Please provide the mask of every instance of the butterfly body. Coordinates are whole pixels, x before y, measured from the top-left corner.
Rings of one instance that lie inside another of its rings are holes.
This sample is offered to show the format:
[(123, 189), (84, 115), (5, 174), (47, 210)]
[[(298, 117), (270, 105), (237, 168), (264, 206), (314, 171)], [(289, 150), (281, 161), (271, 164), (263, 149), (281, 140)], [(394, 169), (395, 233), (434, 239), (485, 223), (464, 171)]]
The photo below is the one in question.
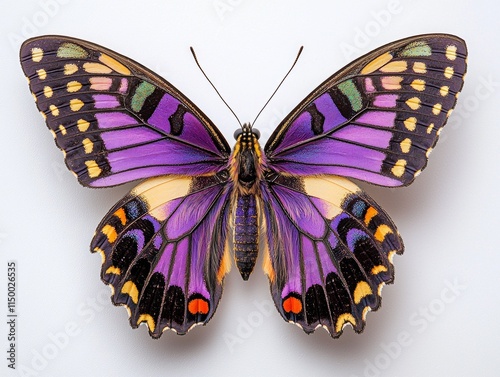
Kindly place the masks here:
[(309, 94), (280, 124), (262, 149), (258, 132), (246, 123), (237, 134), (233, 151), (210, 119), (174, 86), (136, 62), (99, 45), (69, 37), (47, 36), (30, 39), (21, 47), (21, 63), (37, 105), (60, 148), (64, 151), (67, 166), (85, 187), (109, 187), (136, 180), (143, 180), (112, 208), (97, 227), (90, 250), (102, 255), (101, 279), (112, 288), (112, 303), (126, 306), (132, 328), (144, 322), (155, 339), (168, 329), (184, 335), (194, 326), (207, 323), (214, 314), (221, 296), (224, 278), (234, 261), (246, 281), (254, 268), (259, 250), (263, 253), (263, 271), (268, 275), (275, 307), (286, 321), (299, 325), (307, 334), (322, 326), (334, 337), (338, 337), (348, 323), (359, 333), (364, 329), (367, 313), (380, 307), (382, 287), (394, 280), (393, 255), (403, 253), (403, 242), (393, 222), (385, 211), (349, 178), (388, 187), (407, 186), (420, 174), (457, 99), (466, 70), (466, 45), (460, 38), (442, 33), (405, 38), (374, 50), (340, 70)]

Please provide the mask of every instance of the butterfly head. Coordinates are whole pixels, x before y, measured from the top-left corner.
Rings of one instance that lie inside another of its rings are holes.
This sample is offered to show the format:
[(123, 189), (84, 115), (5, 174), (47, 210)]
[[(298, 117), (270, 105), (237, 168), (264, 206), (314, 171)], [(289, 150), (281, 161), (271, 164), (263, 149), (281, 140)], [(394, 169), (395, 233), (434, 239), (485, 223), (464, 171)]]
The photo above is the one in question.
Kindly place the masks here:
[(231, 173), (233, 180), (242, 194), (255, 193), (258, 187), (257, 183), (261, 178), (263, 170), (263, 154), (258, 140), (260, 136), (260, 132), (256, 129), (252, 128), (251, 124), (245, 123), (242, 128), (237, 130), (234, 134), (236, 142), (230, 161)]

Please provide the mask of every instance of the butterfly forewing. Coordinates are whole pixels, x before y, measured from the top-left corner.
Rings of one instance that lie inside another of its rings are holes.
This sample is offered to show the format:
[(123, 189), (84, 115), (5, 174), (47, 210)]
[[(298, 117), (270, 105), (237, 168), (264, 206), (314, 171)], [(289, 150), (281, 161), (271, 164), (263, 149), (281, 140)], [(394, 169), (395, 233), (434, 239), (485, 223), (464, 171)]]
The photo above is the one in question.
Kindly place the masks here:
[(314, 91), (283, 120), (266, 145), (265, 149), (269, 162), (276, 170), (297, 175), (333, 174), (359, 179), (385, 186), (398, 186), (410, 184), (426, 165), (429, 154), (437, 141), (440, 132), (454, 108), (458, 94), (461, 90), (466, 69), (466, 47), (464, 41), (454, 36), (433, 34), (413, 37), (389, 44), (366, 55), (352, 63), (328, 79)]
[(217, 129), (199, 109), (169, 83), (132, 60), (92, 43), (61, 36), (33, 38), (25, 42), (21, 49), (21, 63), (37, 105), (53, 134), (57, 144), (63, 150), (68, 168), (76, 174), (83, 185), (95, 187), (114, 186), (128, 181), (166, 174), (183, 174), (192, 176), (220, 171), (227, 161), (230, 151), (228, 144)]

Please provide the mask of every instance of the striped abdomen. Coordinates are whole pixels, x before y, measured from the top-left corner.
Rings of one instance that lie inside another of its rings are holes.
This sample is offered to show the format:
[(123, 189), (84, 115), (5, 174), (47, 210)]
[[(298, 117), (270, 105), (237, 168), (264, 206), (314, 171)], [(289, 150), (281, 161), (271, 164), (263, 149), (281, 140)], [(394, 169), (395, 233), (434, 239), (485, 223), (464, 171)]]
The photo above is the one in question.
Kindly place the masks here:
[(256, 200), (254, 195), (238, 195), (235, 214), (234, 243), (234, 248), (236, 264), (244, 280), (248, 280), (249, 276), (254, 268), (258, 253), (258, 220), (256, 204)]

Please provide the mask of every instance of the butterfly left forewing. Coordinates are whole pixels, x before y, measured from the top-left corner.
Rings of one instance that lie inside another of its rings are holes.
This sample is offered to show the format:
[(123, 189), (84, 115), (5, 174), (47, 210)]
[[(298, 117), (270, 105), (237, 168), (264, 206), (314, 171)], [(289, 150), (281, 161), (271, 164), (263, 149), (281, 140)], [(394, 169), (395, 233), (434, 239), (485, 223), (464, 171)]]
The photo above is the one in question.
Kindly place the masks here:
[(141, 323), (147, 323), (151, 337), (158, 338), (167, 328), (183, 335), (196, 325), (207, 323), (214, 313), (221, 295), (224, 275), (229, 271), (230, 262), (227, 243), (230, 189), (220, 175), (199, 177), (174, 176), (153, 178), (141, 183), (111, 209), (98, 227), (91, 245), (91, 251), (101, 253), (102, 259), (101, 279), (112, 287), (112, 300), (115, 305), (123, 305), (128, 309), (131, 326), (135, 328)]
[(113, 186), (126, 182), (166, 174), (177, 174), (192, 175), (214, 173), (222, 169), (230, 152), (228, 144), (213, 123), (188, 99), (171, 84), (135, 61), (96, 44), (74, 38), (59, 36), (43, 36), (27, 40), (21, 47), (21, 64), (38, 107), (54, 137), (57, 145), (64, 153), (67, 166), (77, 177), (80, 183), (86, 186), (97, 187)]
[(454, 107), (465, 77), (467, 52), (465, 42), (458, 37), (442, 34), (431, 34), (412, 37), (388, 44), (358, 59), (331, 77), (316, 89), (290, 113), (278, 127), (267, 143), (265, 149), (269, 164), (278, 171), (297, 175), (334, 174), (358, 179), (384, 186), (404, 186), (410, 184), (426, 166), (429, 155)]
[(326, 328), (332, 337), (340, 336), (345, 323), (350, 323), (357, 332), (363, 331), (367, 312), (380, 306), (380, 295), (382, 286), (393, 281), (392, 256), (403, 252), (403, 244), (395, 226), (388, 216), (370, 197), (354, 184), (343, 178), (333, 176), (311, 177), (297, 177), (281, 176), (263, 186), (263, 211), (266, 222), (266, 250), (264, 269), (269, 276), (273, 298), (279, 311), (285, 320), (297, 324), (308, 333), (313, 332), (319, 326)]

